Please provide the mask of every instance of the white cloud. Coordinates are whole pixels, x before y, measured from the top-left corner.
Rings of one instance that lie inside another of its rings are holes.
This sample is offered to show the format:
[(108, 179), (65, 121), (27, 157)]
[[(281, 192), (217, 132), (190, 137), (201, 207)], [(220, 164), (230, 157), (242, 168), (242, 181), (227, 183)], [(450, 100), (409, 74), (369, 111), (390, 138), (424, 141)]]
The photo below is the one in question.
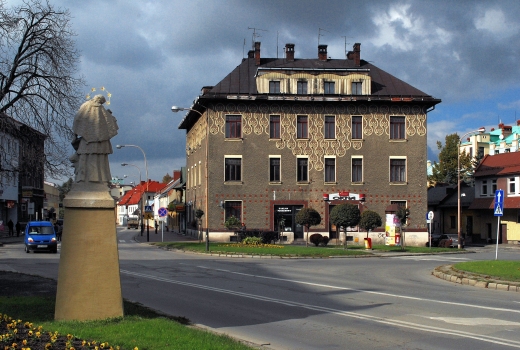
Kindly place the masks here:
[(486, 9), (482, 15), (475, 19), (475, 27), (480, 30), (488, 31), (492, 34), (501, 37), (499, 38), (508, 37), (517, 34), (520, 26), (516, 23), (509, 21), (506, 17), (502, 9)]

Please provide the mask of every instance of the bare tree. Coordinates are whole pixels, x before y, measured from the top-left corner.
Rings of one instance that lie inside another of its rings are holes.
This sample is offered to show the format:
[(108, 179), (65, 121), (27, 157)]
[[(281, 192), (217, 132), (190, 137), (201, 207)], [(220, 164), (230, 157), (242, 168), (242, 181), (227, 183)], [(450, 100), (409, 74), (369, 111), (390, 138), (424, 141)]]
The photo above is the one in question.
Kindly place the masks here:
[[(4, 1), (0, 0), (0, 115), (7, 115), (45, 135), (45, 175), (54, 178), (71, 175), (72, 171), (68, 157), (72, 151), (70, 144), (72, 137), (71, 127), (74, 116), (82, 100), (81, 90), (85, 87), (84, 79), (76, 75), (80, 55), (75, 46), (74, 35), (70, 22), (71, 16), (68, 10), (54, 8), (47, 0), (24, 0), (22, 5), (6, 9)], [(16, 170), (21, 161), (10, 165)], [(0, 123), (0, 132), (8, 132)], [(0, 153), (4, 153), (8, 150), (1, 148)]]

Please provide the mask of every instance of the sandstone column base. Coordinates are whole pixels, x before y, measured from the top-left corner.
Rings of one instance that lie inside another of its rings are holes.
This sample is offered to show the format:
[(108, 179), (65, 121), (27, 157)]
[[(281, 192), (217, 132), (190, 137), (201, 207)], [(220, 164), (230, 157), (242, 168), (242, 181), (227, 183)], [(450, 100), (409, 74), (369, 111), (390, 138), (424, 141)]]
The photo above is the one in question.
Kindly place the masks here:
[(123, 316), (123, 304), (120, 277), (116, 229), (115, 202), (109, 194), (106, 186), (95, 192), (85, 191), (80, 187), (75, 185), (64, 200), (65, 211), (58, 279), (55, 313), (55, 320), (95, 320)]

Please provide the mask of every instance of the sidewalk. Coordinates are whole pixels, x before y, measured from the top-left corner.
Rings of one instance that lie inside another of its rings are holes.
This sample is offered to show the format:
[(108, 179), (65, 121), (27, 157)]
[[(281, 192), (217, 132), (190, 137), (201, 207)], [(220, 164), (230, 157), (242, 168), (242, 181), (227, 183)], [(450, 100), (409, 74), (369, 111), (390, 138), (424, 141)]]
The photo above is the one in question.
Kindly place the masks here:
[(0, 233), (0, 247), (4, 245), (5, 244), (19, 243), (23, 243), (24, 241), (24, 233), (21, 233), (20, 236), (17, 237), (15, 232), (15, 236), (9, 236), (7, 232), (4, 233)]
[(183, 241), (194, 242), (199, 241), (195, 238), (190, 236), (186, 236), (180, 233), (164, 230), (162, 233), (160, 227), (158, 230), (156, 235), (155, 229), (150, 228), (148, 236), (146, 228), (141, 237), (140, 230), (135, 230), (135, 234), (134, 238), (137, 242), (141, 243), (154, 242), (176, 242)]

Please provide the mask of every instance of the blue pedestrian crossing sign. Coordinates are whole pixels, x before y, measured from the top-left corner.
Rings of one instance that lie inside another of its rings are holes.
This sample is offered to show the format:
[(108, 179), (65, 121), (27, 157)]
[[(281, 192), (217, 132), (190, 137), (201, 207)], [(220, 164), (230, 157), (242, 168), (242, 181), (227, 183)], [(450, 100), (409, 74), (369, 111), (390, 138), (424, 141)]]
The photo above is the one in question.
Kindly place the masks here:
[(152, 206), (145, 206), (145, 212), (153, 212)]
[(495, 193), (494, 215), (495, 216), (503, 216), (503, 209), (504, 195), (504, 191), (502, 190), (496, 190)]

